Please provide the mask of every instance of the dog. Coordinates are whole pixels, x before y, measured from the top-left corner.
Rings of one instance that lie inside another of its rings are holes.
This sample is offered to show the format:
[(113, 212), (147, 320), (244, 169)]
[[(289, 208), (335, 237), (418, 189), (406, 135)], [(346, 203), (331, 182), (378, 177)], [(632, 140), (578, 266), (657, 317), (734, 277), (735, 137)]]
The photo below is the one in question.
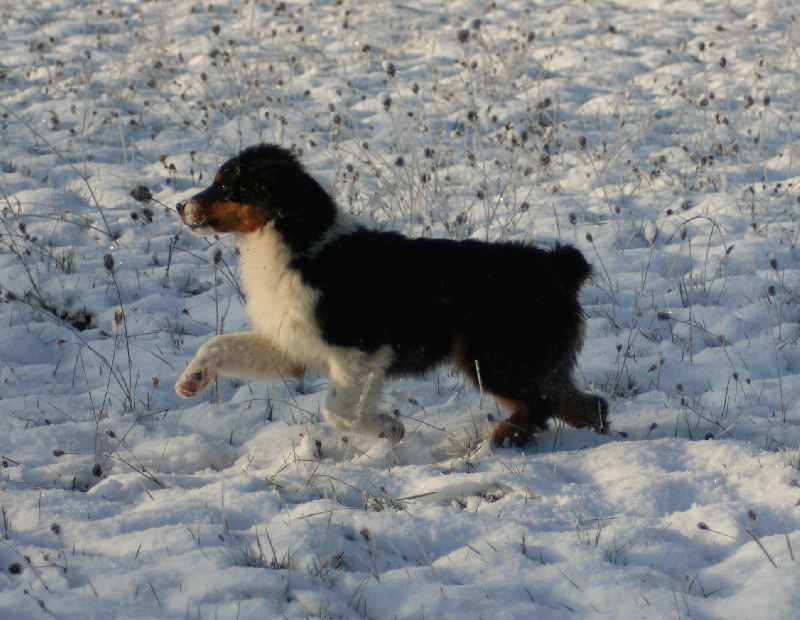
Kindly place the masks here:
[(182, 222), (196, 235), (233, 233), (240, 252), (241, 275), (252, 332), (218, 335), (202, 346), (175, 385), (178, 395), (187, 398), (199, 396), (218, 375), (261, 380), (301, 379), (307, 368), (328, 374), (329, 381), (322, 411), (325, 420), (336, 429), (399, 440), (405, 435), (404, 424), (395, 416), (377, 409), (385, 377), (422, 374), (448, 359), (510, 411), (510, 417), (494, 428), (491, 441), (495, 447), (523, 446), (534, 440), (534, 432), (546, 430), (549, 418), (557, 418), (574, 427), (606, 432), (608, 407), (604, 398), (579, 391), (573, 380), (573, 368), (584, 338), (585, 322), (577, 293), (592, 271), (581, 251), (569, 245), (556, 245), (551, 251), (523, 243), (415, 238), (368, 229), (343, 212), (291, 152), (275, 144), (259, 144), (246, 149), (220, 167), (211, 186), (176, 206)]

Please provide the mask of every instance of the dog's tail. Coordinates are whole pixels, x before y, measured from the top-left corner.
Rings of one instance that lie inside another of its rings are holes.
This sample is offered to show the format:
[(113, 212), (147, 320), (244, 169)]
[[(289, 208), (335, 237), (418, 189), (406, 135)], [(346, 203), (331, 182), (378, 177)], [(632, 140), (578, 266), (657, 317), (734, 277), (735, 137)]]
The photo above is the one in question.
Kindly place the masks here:
[(570, 290), (577, 291), (592, 272), (592, 267), (587, 261), (582, 252), (573, 246), (568, 244), (565, 245), (557, 244), (552, 253), (557, 265), (563, 281), (563, 285)]

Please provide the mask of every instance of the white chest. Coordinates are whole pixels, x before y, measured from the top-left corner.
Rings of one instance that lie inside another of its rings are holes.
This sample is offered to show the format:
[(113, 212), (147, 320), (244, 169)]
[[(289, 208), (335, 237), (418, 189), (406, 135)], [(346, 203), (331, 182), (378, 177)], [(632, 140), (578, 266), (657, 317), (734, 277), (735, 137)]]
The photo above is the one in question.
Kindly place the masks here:
[(298, 272), (288, 267), (291, 256), (290, 251), (273, 230), (267, 227), (259, 233), (242, 236), (237, 239), (240, 251), (242, 281), (247, 298), (246, 309), (254, 330), (269, 338), (275, 345), (300, 358), (318, 358), (324, 345), (313, 317), (314, 306), (318, 297), (318, 293), (303, 283)]

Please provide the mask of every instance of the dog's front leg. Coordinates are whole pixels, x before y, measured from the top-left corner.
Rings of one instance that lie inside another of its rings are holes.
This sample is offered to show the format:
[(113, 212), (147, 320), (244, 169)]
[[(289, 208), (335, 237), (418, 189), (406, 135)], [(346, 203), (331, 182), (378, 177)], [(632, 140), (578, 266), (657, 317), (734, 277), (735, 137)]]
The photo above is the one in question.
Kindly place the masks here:
[(379, 411), (378, 406), (382, 388), (385, 369), (388, 364), (388, 351), (382, 350), (372, 356), (360, 353), (352, 355), (331, 364), (330, 369), (329, 383), (323, 408), (323, 416), (330, 425), (339, 430), (387, 438), (397, 441), (403, 438), (405, 431), (402, 422), (393, 415)]
[(243, 379), (276, 380), (291, 378), (302, 378), (305, 368), (275, 347), (269, 339), (253, 332), (220, 335), (213, 338), (201, 347), (175, 385), (176, 393), (185, 398), (197, 397), (204, 392), (217, 375), (229, 376)]

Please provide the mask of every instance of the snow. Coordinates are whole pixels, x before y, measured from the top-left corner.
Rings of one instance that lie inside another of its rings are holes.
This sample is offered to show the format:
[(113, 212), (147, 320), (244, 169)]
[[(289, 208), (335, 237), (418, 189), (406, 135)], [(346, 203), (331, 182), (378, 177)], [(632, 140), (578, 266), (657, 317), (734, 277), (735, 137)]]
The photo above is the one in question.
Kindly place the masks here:
[[(800, 512), (800, 395), (798, 337), (800, 168), (797, 7), (788, 0), (563, 2), (327, 2), (46, 0), (0, 5), (0, 458), (0, 617), (145, 618), (366, 617), (373, 618), (792, 617), (800, 606)], [(427, 377), (388, 382), (383, 405), (401, 414), (408, 433), (400, 443), (339, 434), (319, 420), (326, 379), (309, 374), (303, 384), (268, 385), (226, 380), (199, 400), (181, 400), (171, 387), (194, 354), (211, 336), (247, 328), (235, 251), (231, 238), (197, 238), (182, 227), (171, 207), (207, 184), (222, 161), (260, 139), (293, 146), (345, 209), (368, 226), (415, 235), (576, 244), (597, 268), (582, 296), (590, 327), (576, 373), (580, 384), (610, 400), (612, 435), (555, 425), (526, 450), (492, 450), (485, 439), (505, 412), (446, 365)], [(143, 204), (130, 195), (140, 185), (155, 197)]]

